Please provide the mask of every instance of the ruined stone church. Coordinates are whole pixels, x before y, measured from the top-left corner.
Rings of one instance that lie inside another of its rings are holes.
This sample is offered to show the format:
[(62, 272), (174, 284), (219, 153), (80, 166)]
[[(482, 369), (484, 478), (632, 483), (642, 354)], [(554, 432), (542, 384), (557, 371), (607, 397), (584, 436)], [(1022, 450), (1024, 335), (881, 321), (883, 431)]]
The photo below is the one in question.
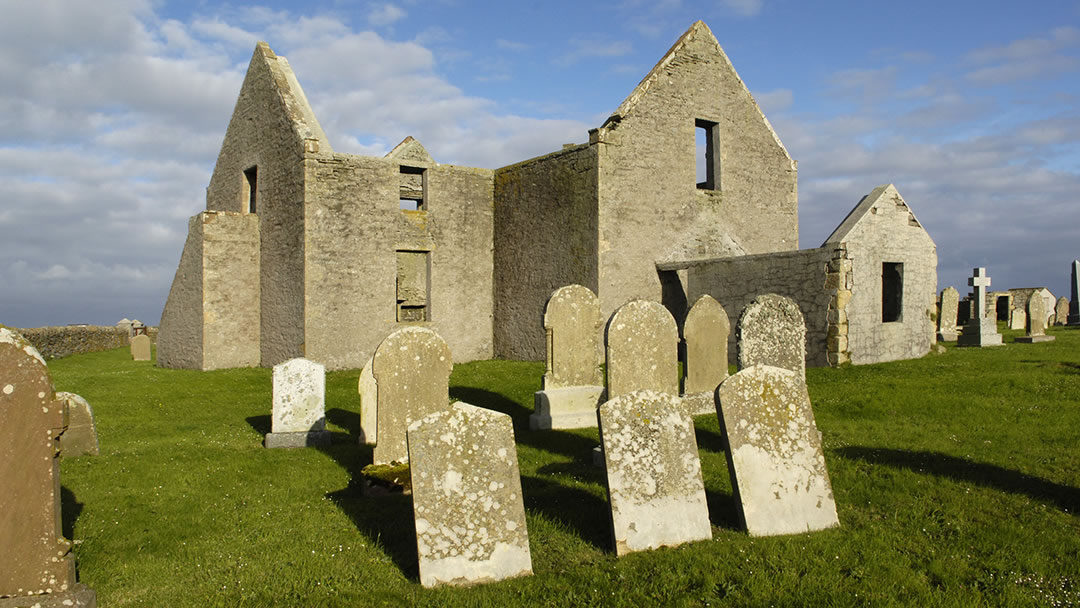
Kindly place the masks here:
[[(333, 369), (361, 368), (382, 339), (401, 324), (425, 325), (441, 334), (458, 362), (496, 357), (538, 360), (544, 358), (543, 308), (553, 289), (577, 282), (598, 294), (604, 318), (635, 297), (663, 302), (681, 324), (689, 305), (706, 292), (720, 301), (734, 325), (745, 303), (760, 293), (773, 292), (796, 299), (806, 319), (808, 365), (871, 362), (924, 355), (933, 343), (937, 261), (936, 246), (892, 185), (872, 190), (819, 249), (798, 249), (797, 167), (708, 27), (700, 21), (691, 26), (602, 125), (589, 131), (587, 142), (494, 170), (440, 164), (411, 136), (382, 158), (334, 152), (286, 59), (261, 42), (256, 46), (207, 191), (207, 210), (189, 219), (188, 235), (161, 320), (157, 362), (164, 367), (203, 369), (273, 365), (301, 355)], [(698, 139), (704, 139), (705, 180), (697, 179)]]

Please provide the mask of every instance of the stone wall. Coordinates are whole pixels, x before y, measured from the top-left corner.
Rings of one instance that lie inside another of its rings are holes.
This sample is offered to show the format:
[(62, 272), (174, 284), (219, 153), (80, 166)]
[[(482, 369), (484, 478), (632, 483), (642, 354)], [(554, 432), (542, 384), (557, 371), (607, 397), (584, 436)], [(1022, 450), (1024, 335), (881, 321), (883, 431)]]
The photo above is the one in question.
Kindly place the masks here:
[(203, 349), (203, 212), (189, 219), (187, 236), (177, 269), (161, 317), (161, 338), (158, 343), (157, 356), (157, 365), (169, 368), (202, 369)]
[(596, 292), (597, 286), (597, 266), (596, 146), (581, 145), (496, 170), (494, 186), (494, 266), (495, 308), (494, 351), (497, 356), (525, 360), (542, 360), (545, 356), (545, 337), (542, 319), (547, 299), (556, 288), (571, 284), (580, 284)]
[[(45, 359), (53, 359), (71, 355), (102, 351), (129, 346), (129, 336), (127, 330), (111, 326), (70, 325), (72, 326), (54, 326), (34, 328), (17, 329), (39, 352)], [(147, 330), (152, 342), (157, 342), (158, 334), (158, 327), (148, 327)]]

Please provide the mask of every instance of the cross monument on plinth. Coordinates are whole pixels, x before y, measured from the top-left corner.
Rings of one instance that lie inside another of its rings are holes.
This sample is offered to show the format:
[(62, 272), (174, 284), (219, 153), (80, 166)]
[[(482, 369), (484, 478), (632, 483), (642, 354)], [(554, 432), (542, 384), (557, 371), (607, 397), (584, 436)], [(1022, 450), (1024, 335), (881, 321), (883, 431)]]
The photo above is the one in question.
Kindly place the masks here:
[(976, 346), (980, 347), (1002, 345), (1002, 337), (997, 331), (996, 315), (986, 316), (986, 288), (991, 285), (991, 279), (986, 274), (985, 268), (979, 267), (973, 269), (973, 276), (968, 279), (968, 284), (974, 288), (971, 305), (974, 311), (970, 318), (966, 323), (958, 341), (958, 346)]

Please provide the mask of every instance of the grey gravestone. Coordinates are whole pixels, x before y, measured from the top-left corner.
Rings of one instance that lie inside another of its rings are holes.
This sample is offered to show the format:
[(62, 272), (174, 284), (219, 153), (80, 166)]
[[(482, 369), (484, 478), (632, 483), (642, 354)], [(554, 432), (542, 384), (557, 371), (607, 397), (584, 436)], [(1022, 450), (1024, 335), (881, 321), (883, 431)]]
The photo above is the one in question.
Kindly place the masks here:
[(669, 393), (650, 391), (635, 391), (605, 402), (598, 410), (615, 546), (617, 555), (712, 538), (693, 422), (679, 399)]
[(1024, 329), (1027, 324), (1027, 313), (1025, 310), (1018, 308), (1012, 308), (1009, 312), (1009, 328), (1014, 330), (1019, 329)]
[(377, 442), (377, 394), (378, 388), (371, 370), (373, 359), (369, 358), (362, 369), (358, 382), (358, 393), (361, 401), (360, 444), (373, 445)]
[(972, 296), (972, 316), (965, 324), (958, 340), (958, 346), (972, 346), (981, 347), (1003, 345), (1002, 336), (997, 332), (996, 310), (989, 315), (985, 312), (986, 288), (991, 285), (991, 279), (986, 274), (985, 268), (978, 267), (973, 269), (973, 277), (969, 278), (968, 282), (974, 289)]
[(0, 515), (0, 597), (9, 597), (8, 604), (29, 606), (38, 603), (44, 605), (95, 606), (94, 591), (76, 582), (74, 558), (70, 553), (71, 543), (61, 535), (61, 490), (57, 460), (59, 449), (58, 438), (65, 430), (65, 403), (55, 398), (52, 383), (46, 364), (35, 348), (16, 332), (0, 326)]
[(938, 340), (945, 342), (956, 342), (958, 338), (958, 331), (957, 327), (959, 296), (958, 291), (951, 286), (944, 289), (941, 294), (941, 303), (939, 312), (938, 327)]
[(325, 429), (325, 367), (321, 364), (302, 358), (295, 358), (273, 366), (273, 392), (272, 429), (265, 439), (265, 447), (270, 448), (290, 448), (330, 444), (330, 434)]
[(543, 320), (546, 336), (546, 371), (543, 378), (543, 389), (534, 394), (534, 414), (530, 416), (530, 429), (560, 429), (590, 427), (596, 425), (596, 410), (604, 392), (598, 340), (601, 321), (599, 301), (592, 291), (580, 285), (568, 285), (555, 290), (546, 304)]
[(695, 303), (686, 316), (683, 333), (686, 345), (686, 354), (684, 388), (684, 397), (687, 401), (687, 406), (692, 414), (710, 414), (715, 412), (714, 395), (716, 387), (728, 376), (728, 338), (730, 331), (730, 321), (724, 308), (711, 296), (703, 295)]
[(533, 574), (512, 422), (509, 415), (458, 402), (447, 410), (432, 413), (410, 423), (407, 433), (420, 580), (425, 588), (443, 584), (466, 585), (494, 581)]
[(1027, 335), (1015, 338), (1015, 342), (1022, 343), (1028, 343), (1047, 342), (1055, 340), (1055, 336), (1046, 335), (1046, 322), (1047, 318), (1046, 301), (1040, 293), (1036, 292), (1029, 298), (1027, 314)]
[(726, 380), (717, 391), (718, 415), (728, 443), (727, 460), (735, 499), (745, 527), (751, 535), (758, 536), (799, 533), (833, 527), (839, 524), (822, 448), (821, 435), (816, 426), (804, 378), (789, 370), (762, 365), (746, 368)]
[(133, 360), (138, 361), (151, 361), (151, 341), (148, 335), (142, 334), (131, 337), (130, 344), (130, 350)]
[(739, 370), (758, 365), (769, 365), (795, 371), (801, 378), (805, 378), (806, 336), (805, 322), (798, 306), (792, 299), (775, 294), (764, 294), (756, 298), (744, 308), (737, 323), (736, 338)]
[(1071, 270), (1070, 297), (1070, 301), (1066, 324), (1071, 326), (1080, 325), (1080, 281), (1080, 261), (1074, 260)]
[(409, 423), (432, 413), (448, 409), (449, 403), (448, 381), (452, 368), (451, 352), (445, 342), (438, 334), (427, 328), (409, 326), (398, 330), (388, 336), (377, 348), (372, 360), (372, 374), (377, 385), (377, 439), (373, 455), (374, 465), (408, 462), (406, 433)]
[(84, 454), (99, 455), (99, 444), (96, 432), (96, 427), (92, 408), (86, 400), (77, 394), (66, 392), (56, 392), (56, 399), (66, 402), (68, 410), (68, 423), (67, 428), (60, 438), (61, 455), (65, 458), (73, 458)]
[(1063, 296), (1057, 299), (1055, 310), (1055, 325), (1065, 325), (1067, 320), (1069, 309), (1069, 300)]
[(634, 300), (620, 307), (612, 316), (607, 327), (606, 338), (608, 388), (607, 399), (611, 400), (635, 390), (650, 390), (678, 396), (678, 330), (674, 319), (664, 306), (656, 302), (640, 300)]

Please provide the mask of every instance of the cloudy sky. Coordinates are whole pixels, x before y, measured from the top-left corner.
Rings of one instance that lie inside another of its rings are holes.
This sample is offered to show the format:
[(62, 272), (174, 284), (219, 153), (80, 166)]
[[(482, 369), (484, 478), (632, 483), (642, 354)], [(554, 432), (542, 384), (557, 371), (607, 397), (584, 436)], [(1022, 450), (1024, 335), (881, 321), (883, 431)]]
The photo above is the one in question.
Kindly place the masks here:
[(800, 0), (616, 0), (611, 2), (323, 1), (248, 4), (138, 0), (0, 0), (0, 311), (0, 323), (20, 327), (77, 323), (111, 324), (126, 316), (157, 325), (183, 247), (188, 217), (205, 208), (205, 189), (256, 40), (287, 56), (336, 151), (382, 155), (408, 134), (419, 138), (439, 162), (495, 168), (587, 139), (587, 128), (597, 127), (696, 18), (708, 23), (799, 166), (800, 246), (816, 248), (863, 195), (879, 184), (894, 182), (939, 246), (939, 288), (955, 284), (963, 294), (972, 266), (986, 266), (996, 288), (1043, 286), (1068, 297), (1069, 263), (1080, 255), (1080, 0), (1004, 1), (807, 2)]

